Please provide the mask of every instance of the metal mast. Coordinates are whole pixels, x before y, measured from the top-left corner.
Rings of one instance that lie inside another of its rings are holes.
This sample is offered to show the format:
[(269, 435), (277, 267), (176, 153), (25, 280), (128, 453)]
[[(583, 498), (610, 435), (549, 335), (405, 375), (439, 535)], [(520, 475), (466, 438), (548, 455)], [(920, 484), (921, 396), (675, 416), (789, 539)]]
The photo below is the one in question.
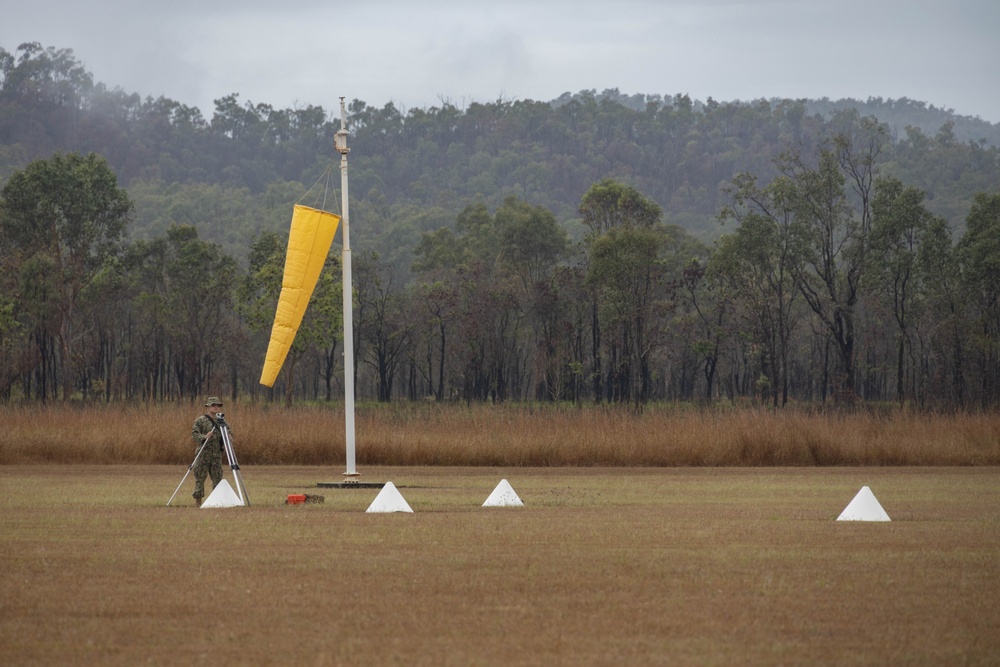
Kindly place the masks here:
[(346, 460), (345, 476), (357, 476), (355, 450), (355, 403), (353, 317), (353, 293), (349, 225), (348, 168), (347, 155), (350, 150), (347, 145), (345, 98), (340, 97), (341, 127), (335, 136), (335, 148), (341, 155), (341, 173), (342, 207), (341, 221), (343, 245), (342, 256), (343, 312), (344, 340), (345, 396)]

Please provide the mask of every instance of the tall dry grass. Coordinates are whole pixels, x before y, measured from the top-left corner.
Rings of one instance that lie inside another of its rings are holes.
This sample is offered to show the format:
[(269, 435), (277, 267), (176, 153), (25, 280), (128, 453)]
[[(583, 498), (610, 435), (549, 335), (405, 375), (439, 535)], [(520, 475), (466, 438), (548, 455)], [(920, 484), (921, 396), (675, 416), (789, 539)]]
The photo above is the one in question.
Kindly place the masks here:
[[(358, 465), (541, 466), (665, 466), (1000, 465), (1000, 414), (931, 414), (901, 410), (843, 413), (800, 410), (771, 411), (762, 409), (650, 407), (639, 413), (617, 407), (421, 404), (359, 406), (356, 415), (356, 444)], [(0, 408), (0, 464), (40, 463), (147, 464), (189, 464), (196, 450), (189, 429), (201, 406), (169, 404), (145, 407), (69, 406)], [(336, 465), (344, 462), (344, 414), (341, 406), (286, 409), (270, 405), (234, 404), (225, 408), (240, 464)]]

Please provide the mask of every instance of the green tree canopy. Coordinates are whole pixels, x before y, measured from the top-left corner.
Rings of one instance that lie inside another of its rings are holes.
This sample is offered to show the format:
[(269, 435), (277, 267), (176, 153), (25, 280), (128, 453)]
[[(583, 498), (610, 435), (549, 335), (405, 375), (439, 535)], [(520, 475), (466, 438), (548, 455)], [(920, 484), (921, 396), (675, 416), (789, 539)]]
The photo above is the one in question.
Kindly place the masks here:
[(48, 270), (37, 277), (48, 280), (56, 293), (56, 317), (54, 334), (60, 342), (64, 401), (73, 395), (77, 316), (76, 309), (81, 293), (94, 279), (105, 262), (123, 251), (127, 225), (131, 218), (132, 205), (125, 191), (118, 187), (116, 176), (102, 157), (92, 154), (85, 156), (72, 153), (32, 162), (25, 170), (14, 173), (1, 192), (0, 233), (13, 250), (16, 262), (27, 267), (43, 262)]
[(644, 196), (636, 189), (610, 179), (605, 179), (591, 187), (582, 199), (579, 210), (585, 224), (596, 234), (601, 234), (612, 229), (622, 227), (647, 228), (652, 226), (661, 219), (662, 209), (658, 204)]

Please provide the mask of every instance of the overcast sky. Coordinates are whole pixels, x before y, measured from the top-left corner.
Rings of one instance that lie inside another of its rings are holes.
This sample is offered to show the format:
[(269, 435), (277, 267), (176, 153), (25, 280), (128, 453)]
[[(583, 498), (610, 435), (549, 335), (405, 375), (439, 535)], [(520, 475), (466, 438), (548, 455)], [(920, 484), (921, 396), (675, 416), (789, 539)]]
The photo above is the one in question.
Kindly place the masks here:
[(688, 94), (694, 99), (725, 101), (770, 98), (909, 98), (1000, 123), (1000, 0), (764, 0), (746, 3), (726, 0), (529, 0), (301, 0), (294, 2), (247, 0), (6, 0), (0, 12), (0, 45), (12, 53), (22, 41), (70, 49), (99, 82), (144, 96), (164, 96), (198, 108), (210, 120), (217, 98), (237, 92), (241, 100), (284, 108), (315, 104), (334, 111), (341, 96), (379, 107), (391, 101), (402, 109), (438, 106), (444, 100), (463, 108), (472, 102), (512, 99), (552, 100), (565, 92), (617, 88), (625, 94)]

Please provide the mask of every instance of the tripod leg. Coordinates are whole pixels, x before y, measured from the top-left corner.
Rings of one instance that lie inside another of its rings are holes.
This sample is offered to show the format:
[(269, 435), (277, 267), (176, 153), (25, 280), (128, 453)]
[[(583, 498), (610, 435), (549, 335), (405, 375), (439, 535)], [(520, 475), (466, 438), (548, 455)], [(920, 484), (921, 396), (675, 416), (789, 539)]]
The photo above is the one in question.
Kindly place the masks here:
[(166, 505), (169, 506), (176, 495), (179, 491), (184, 482), (191, 471), (193, 464), (189, 467), (181, 481), (168, 501)]
[(214, 427), (206, 437), (204, 441), (196, 454), (195, 458), (189, 466), (184, 476), (167, 503), (168, 507), (172, 501), (195, 465), (214, 430)]
[(221, 431), (223, 443), (223, 448), (229, 465), (233, 472), (234, 482), (239, 499), (245, 505), (244, 495), (240, 483), (238, 471), (238, 465), (235, 460), (235, 454), (234, 454), (228, 432), (228, 429), (224, 428)]
[(241, 500), (243, 501), (245, 506), (250, 507), (250, 500), (242, 480), (242, 476), (238, 467), (238, 465), (233, 471), (233, 473), (236, 484)]
[(245, 506), (250, 506), (249, 496), (244, 486), (238, 462), (227, 426), (223, 428), (221, 432), (225, 451), (231, 468), (239, 497)]

